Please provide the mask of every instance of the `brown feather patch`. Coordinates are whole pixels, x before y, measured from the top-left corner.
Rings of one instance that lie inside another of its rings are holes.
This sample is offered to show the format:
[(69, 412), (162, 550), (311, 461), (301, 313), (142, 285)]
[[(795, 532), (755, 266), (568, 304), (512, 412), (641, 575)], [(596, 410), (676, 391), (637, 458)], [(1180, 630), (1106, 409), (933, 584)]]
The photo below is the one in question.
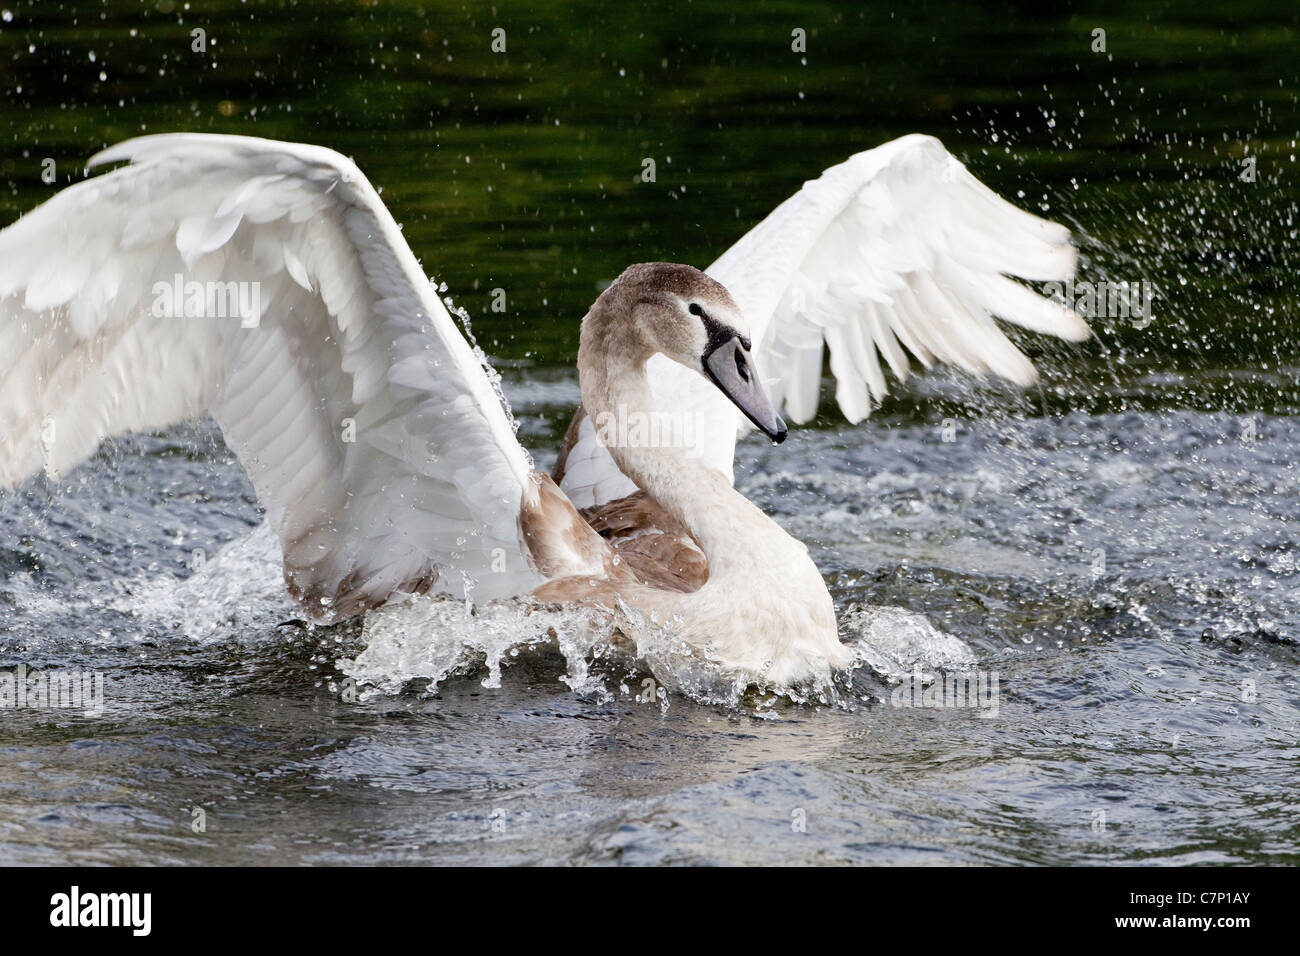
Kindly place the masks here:
[(707, 558), (686, 529), (645, 492), (638, 491), (630, 495), (607, 503), (582, 510), (581, 514), (595, 531), (608, 542), (623, 563), (634, 571), (641, 582), (655, 589), (686, 593), (697, 591), (708, 580), (709, 570)]

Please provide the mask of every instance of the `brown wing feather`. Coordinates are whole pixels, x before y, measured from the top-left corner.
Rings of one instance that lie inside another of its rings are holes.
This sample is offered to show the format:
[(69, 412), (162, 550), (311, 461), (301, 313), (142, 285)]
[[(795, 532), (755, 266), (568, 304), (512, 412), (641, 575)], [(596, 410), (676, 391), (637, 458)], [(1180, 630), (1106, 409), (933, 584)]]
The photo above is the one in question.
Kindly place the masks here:
[(607, 541), (624, 564), (630, 567), (645, 584), (658, 589), (686, 593), (698, 590), (708, 579), (709, 572), (707, 558), (687, 530), (642, 490), (633, 494), (580, 512), (591, 528)]
[(578, 441), (581, 422), (586, 417), (585, 408), (580, 404), (574, 414), (566, 431), (561, 448), (551, 472), (551, 477), (557, 485), (562, 485), (567, 465), (567, 458)]
[(709, 579), (708, 559), (686, 529), (643, 491), (577, 512), (558, 487), (565, 475), (568, 455), (576, 444), (585, 411), (581, 404), (573, 415), (549, 478), (539, 475), (541, 493), (538, 506), (522, 516), (525, 539), (541, 572), (553, 575), (576, 551), (584, 560), (605, 565), (605, 579), (582, 574), (557, 578), (533, 592), (541, 600), (562, 601), (588, 599), (612, 605), (620, 585), (635, 584), (655, 589), (683, 593), (695, 592)]

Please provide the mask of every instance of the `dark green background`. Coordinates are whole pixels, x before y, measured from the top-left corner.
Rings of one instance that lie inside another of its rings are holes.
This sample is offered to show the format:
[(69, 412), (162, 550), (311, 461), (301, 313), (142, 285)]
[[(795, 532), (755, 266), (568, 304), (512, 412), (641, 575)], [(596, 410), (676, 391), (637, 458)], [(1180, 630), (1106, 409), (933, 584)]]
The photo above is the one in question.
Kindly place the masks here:
[[(630, 262), (663, 258), (704, 266), (804, 181), (853, 153), (909, 131), (936, 134), (984, 180), (1013, 201), (1071, 224), (1080, 237), (1084, 277), (1151, 281), (1157, 285), (1156, 322), (1140, 332), (1124, 322), (1098, 322), (1099, 341), (1047, 367), (1075, 382), (1075, 404), (1114, 404), (1136, 370), (1180, 372), (1160, 403), (1292, 411), (1297, 405), (1294, 273), (1297, 223), (1297, 86), (1300, 63), (1296, 5), (1270, 2), (1043, 5), (1038, 3), (598, 3), (230, 2), (82, 3), (0, 0), (10, 17), (0, 24), (0, 218), (9, 221), (53, 191), (38, 178), (43, 157), (56, 159), (61, 183), (81, 175), (83, 159), (106, 144), (143, 132), (186, 130), (244, 133), (324, 144), (351, 155), (377, 184), (425, 266), (473, 316), (481, 342), (497, 359), (571, 364), (579, 320), (601, 285)], [(490, 288), (508, 293), (507, 315), (488, 312)], [(1241, 159), (1257, 156), (1257, 182), (1241, 182)], [(657, 160), (658, 182), (638, 181), (644, 157)], [(791, 30), (807, 30), (807, 54), (791, 52)], [(506, 54), (489, 49), (495, 26), (507, 31)], [(195, 28), (206, 30), (207, 53), (190, 50)], [(1097, 28), (1106, 30), (1106, 54), (1090, 50)]]
[[(329, 145), (353, 156), (379, 187), (427, 270), (446, 281), (505, 375), (525, 443), (547, 464), (572, 413), (577, 324), (602, 283), (633, 261), (662, 257), (705, 265), (808, 178), (853, 153), (909, 131), (933, 133), (1008, 199), (1070, 224), (1081, 242), (1083, 276), (1157, 283), (1154, 322), (1095, 321), (1098, 337), (1080, 348), (1018, 335), (1044, 373), (1038, 389), (1000, 389), (937, 371), (896, 389), (866, 424), (795, 430), (779, 449), (753, 436), (738, 448), (737, 486), (811, 549), (849, 636), (861, 607), (906, 608), (965, 644), (1003, 680), (1000, 719), (866, 703), (891, 691), (865, 668), (855, 670), (853, 711), (781, 704), (754, 719), (673, 693), (667, 712), (633, 703), (642, 673), (607, 704), (565, 682), (580, 666), (551, 652), (500, 652), (502, 689), (480, 687), (481, 671), (421, 695), (427, 672), (399, 663), (383, 679), (412, 691), (346, 704), (336, 690), (361, 642), (346, 628), (303, 630), (286, 617), (276, 563), (218, 565), (182, 586), (195, 546), (211, 553), (261, 520), (254, 494), (212, 421), (119, 440), (57, 486), (40, 478), (0, 501), (0, 666), (80, 666), (112, 675), (104, 719), (12, 713), (0, 729), (0, 863), (519, 863), (1296, 864), (1300, 817), (1295, 798), (1300, 547), (1295, 520), (1300, 450), (1297, 332), (1297, 18), (1295, 2), (870, 5), (721, 2), (640, 4), (192, 3), (191, 7), (0, 0), (0, 223), (50, 196), (40, 160), (54, 157), (63, 183), (101, 146), (138, 133), (183, 129), (261, 134)], [(429, 645), (541, 638), (545, 622), (492, 623), (427, 634)], [(889, 627), (934, 650), (913, 617)], [(486, 311), (495, 286), (508, 290), (509, 315)], [(193, 806), (210, 810), (206, 834), (190, 832)], [(643, 157), (657, 159), (658, 182), (638, 182)], [(808, 808), (807, 833), (791, 832), (791, 809)], [(789, 50), (794, 27), (808, 31), (806, 56)], [(495, 26), (507, 30), (507, 53), (489, 52)], [(208, 31), (208, 53), (190, 52), (195, 27)], [(1245, 156), (1257, 157), (1257, 181), (1239, 179)], [(1106, 29), (1108, 53), (1091, 52), (1092, 30)], [(491, 831), (495, 808), (506, 809), (509, 833)], [(935, 426), (958, 419), (954, 443)]]

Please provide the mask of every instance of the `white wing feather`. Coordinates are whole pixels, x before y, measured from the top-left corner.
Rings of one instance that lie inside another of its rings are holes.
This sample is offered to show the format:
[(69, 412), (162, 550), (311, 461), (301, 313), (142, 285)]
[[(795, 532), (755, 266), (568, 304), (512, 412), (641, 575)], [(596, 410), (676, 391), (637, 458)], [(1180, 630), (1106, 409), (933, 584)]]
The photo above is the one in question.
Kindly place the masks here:
[[(0, 486), (12, 487), (42, 468), (59, 475), (85, 459), (110, 435), (160, 427), (211, 410), (248, 472), (281, 542), (290, 589), (312, 608), (346, 614), (425, 587), (486, 598), (524, 592), (538, 583), (520, 544), (518, 521), (521, 500), (532, 492), (529, 461), (481, 359), (462, 337), (377, 194), (352, 162), (328, 149), (241, 137), (171, 134), (129, 140), (99, 154), (91, 164), (130, 160), (133, 164), (69, 187), (0, 233)], [(245, 327), (240, 317), (171, 317), (155, 307), (177, 275), (183, 282), (244, 283), (246, 305), (257, 299), (257, 327)]]
[[(902, 382), (909, 374), (908, 352), (927, 367), (938, 361), (954, 364), (978, 376), (992, 372), (1025, 387), (1037, 379), (1032, 364), (995, 325), (993, 316), (1041, 333), (1078, 341), (1092, 334), (1077, 314), (1008, 278), (1060, 281), (1074, 274), (1076, 255), (1067, 229), (1014, 207), (979, 182), (932, 137), (912, 134), (857, 155), (812, 179), (705, 270), (729, 290), (749, 323), (755, 361), (775, 407), (800, 424), (816, 415), (827, 348), (839, 407), (850, 422), (862, 421), (887, 393), (885, 366)], [(657, 354), (649, 363), (653, 393), (660, 410), (693, 418), (699, 457), (731, 478), (736, 437), (750, 427), (744, 416), (701, 376)], [(572, 482), (567, 472), (562, 487), (579, 508), (601, 503), (622, 489), (619, 471), (591, 431), (570, 452), (584, 463)]]

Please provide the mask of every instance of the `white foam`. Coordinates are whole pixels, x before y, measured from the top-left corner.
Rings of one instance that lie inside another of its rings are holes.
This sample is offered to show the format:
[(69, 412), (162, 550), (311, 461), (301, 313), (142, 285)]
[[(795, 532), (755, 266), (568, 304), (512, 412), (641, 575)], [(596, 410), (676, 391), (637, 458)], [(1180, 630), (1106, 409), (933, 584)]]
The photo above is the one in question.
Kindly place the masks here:
[(264, 521), (256, 530), (227, 544), (185, 579), (163, 574), (131, 582), (108, 605), (114, 609), (178, 627), (197, 639), (225, 636), (231, 626), (243, 622), (251, 623), (271, 618), (300, 617), (303, 611), (290, 597), (285, 588), (279, 544), (268, 524)]
[(746, 689), (706, 655), (673, 635), (671, 628), (647, 620), (627, 607), (617, 614), (598, 608), (547, 608), (520, 601), (499, 601), (475, 606), (443, 597), (424, 596), (368, 613), (362, 635), (367, 647), (358, 657), (339, 666), (367, 692), (399, 693), (410, 680), (428, 680), (430, 692), (447, 679), (470, 676), (486, 668), (483, 687), (500, 687), (502, 666), (521, 655), (547, 648), (558, 650), (565, 660), (566, 672), (560, 679), (579, 695), (601, 702), (620, 696), (645, 693), (640, 677), (649, 672), (657, 682), (655, 696), (666, 702), (668, 694), (677, 693), (702, 701), (738, 701)]
[(854, 649), (856, 665), (864, 664), (888, 680), (900, 680), (918, 670), (925, 672), (966, 670), (976, 665), (976, 654), (965, 642), (938, 629), (922, 615), (899, 607), (852, 607), (841, 616), (841, 632), (853, 636), (848, 643)]
[[(617, 614), (598, 608), (549, 608), (512, 600), (475, 605), (446, 597), (423, 596), (372, 611), (365, 618), (362, 637), (367, 647), (353, 659), (338, 662), (342, 672), (354, 679), (364, 695), (401, 693), (411, 681), (424, 680), (430, 693), (446, 680), (478, 678), (485, 688), (500, 688), (503, 668), (529, 654), (558, 650), (566, 664), (562, 680), (579, 696), (599, 702), (644, 694), (647, 685), (665, 708), (675, 694), (705, 703), (734, 706), (747, 699), (761, 711), (778, 700), (833, 705), (845, 703), (836, 687), (764, 687), (747, 698), (748, 682), (675, 634), (673, 621), (650, 621), (626, 606)], [(113, 583), (114, 593), (106, 603), (101, 587), (95, 591), (52, 601), (63, 612), (72, 604), (109, 608), (176, 629), (197, 640), (221, 640), (252, 625), (301, 616), (302, 612), (284, 590), (278, 542), (265, 522), (253, 532), (227, 545), (185, 580), (168, 573)], [(854, 607), (841, 616), (841, 632), (855, 652), (854, 667), (866, 666), (888, 680), (901, 679), (916, 670), (962, 669), (972, 666), (976, 656), (965, 643), (937, 629), (921, 615), (899, 608)], [(41, 595), (34, 587), (26, 610), (39, 612)]]

